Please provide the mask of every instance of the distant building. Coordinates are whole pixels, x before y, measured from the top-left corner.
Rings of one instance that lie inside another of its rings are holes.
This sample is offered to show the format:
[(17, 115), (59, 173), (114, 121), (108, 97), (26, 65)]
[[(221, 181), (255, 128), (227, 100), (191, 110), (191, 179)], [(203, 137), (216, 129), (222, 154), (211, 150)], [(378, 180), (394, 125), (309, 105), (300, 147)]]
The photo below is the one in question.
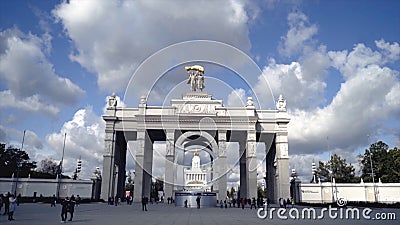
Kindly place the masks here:
[(207, 185), (207, 175), (206, 170), (202, 170), (201, 167), (199, 153), (196, 151), (193, 156), (192, 161), (191, 168), (188, 168), (184, 169), (184, 176), (185, 184), (184, 189), (187, 190), (199, 190), (210, 191), (210, 187), (208, 186)]

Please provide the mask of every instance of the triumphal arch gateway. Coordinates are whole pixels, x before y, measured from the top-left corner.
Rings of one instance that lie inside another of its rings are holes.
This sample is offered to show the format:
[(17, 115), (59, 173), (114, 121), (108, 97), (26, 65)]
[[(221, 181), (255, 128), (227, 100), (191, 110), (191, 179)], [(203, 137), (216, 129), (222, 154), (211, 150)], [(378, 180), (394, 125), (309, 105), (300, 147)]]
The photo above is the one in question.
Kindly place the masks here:
[(140, 102), (137, 108), (117, 107), (115, 95), (109, 96), (107, 109), (103, 118), (106, 122), (105, 135), (105, 154), (104, 154), (101, 198), (105, 200), (116, 195), (123, 197), (125, 193), (127, 146), (127, 141), (136, 141), (134, 189), (134, 201), (139, 202), (143, 196), (150, 196), (152, 178), (153, 150), (153, 144), (157, 141), (165, 142), (166, 153), (163, 157), (165, 163), (164, 186), (165, 199), (183, 188), (177, 181), (177, 168), (179, 168), (179, 154), (196, 146), (196, 151), (204, 150), (210, 154), (212, 163), (211, 186), (212, 191), (217, 193), (217, 199), (226, 199), (227, 177), (232, 170), (227, 166), (227, 156), (233, 153), (227, 147), (227, 142), (237, 142), (239, 147), (239, 157), (236, 164), (240, 166), (240, 197), (247, 198), (257, 197), (257, 167), (256, 150), (257, 142), (264, 143), (266, 166), (263, 170), (267, 186), (267, 194), (271, 201), (275, 201), (280, 197), (289, 198), (289, 168), (287, 126), (290, 120), (286, 111), (286, 102), (281, 95), (276, 101), (276, 109), (270, 110), (258, 110), (254, 105), (253, 99), (249, 97), (244, 107), (224, 107), (222, 100), (213, 99), (211, 94), (204, 91), (204, 67), (196, 66), (185, 67), (189, 76), (188, 81), (191, 89), (179, 99), (172, 99), (169, 106), (148, 106), (146, 97), (141, 97)]

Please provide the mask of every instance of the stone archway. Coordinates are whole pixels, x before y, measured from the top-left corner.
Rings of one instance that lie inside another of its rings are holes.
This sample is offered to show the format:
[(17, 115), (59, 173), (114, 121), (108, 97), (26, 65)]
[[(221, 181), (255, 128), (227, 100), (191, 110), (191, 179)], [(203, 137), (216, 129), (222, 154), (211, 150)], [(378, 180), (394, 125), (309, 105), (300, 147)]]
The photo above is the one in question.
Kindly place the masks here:
[[(211, 169), (210, 172), (210, 176), (211, 189), (214, 191), (219, 191), (214, 184), (216, 180), (214, 178), (219, 176), (215, 176), (216, 168), (214, 168), (214, 161), (219, 157), (217, 152), (219, 148), (218, 144), (214, 137), (209, 133), (205, 131), (188, 131), (181, 134), (177, 139), (175, 143), (175, 149), (174, 170), (173, 168), (174, 174), (174, 182), (176, 185), (173, 191), (182, 189), (182, 187), (177, 180), (180, 170), (177, 169), (177, 167), (183, 167), (184, 162), (184, 156), (188, 151), (192, 151), (192, 146), (201, 146), (201, 148), (196, 148), (196, 150), (205, 151), (210, 157), (210, 165)], [(182, 155), (183, 157), (179, 157)]]
[[(289, 174), (288, 137), (287, 126), (290, 120), (286, 111), (286, 102), (281, 95), (276, 103), (276, 109), (270, 109), (266, 110), (256, 109), (250, 96), (246, 106), (241, 107), (224, 107), (222, 100), (213, 99), (212, 96), (202, 90), (185, 93), (181, 99), (171, 99), (171, 106), (147, 106), (146, 97), (142, 97), (138, 108), (127, 108), (117, 107), (115, 95), (109, 97), (109, 104), (103, 118), (106, 122), (105, 131), (105, 151), (103, 165), (102, 198), (106, 199), (116, 194), (123, 198), (126, 158), (126, 142), (136, 140), (134, 202), (140, 202), (142, 195), (149, 196), (151, 184), (153, 153), (153, 142), (158, 141), (165, 141), (166, 145), (165, 164), (165, 196), (172, 196), (175, 187), (174, 170), (177, 148), (185, 149), (187, 144), (198, 144), (209, 149), (209, 153), (214, 154), (213, 162), (217, 176), (213, 177), (214, 186), (218, 188), (218, 199), (225, 199), (227, 183), (227, 142), (239, 142), (241, 198), (257, 197), (257, 170), (256, 143), (262, 141), (270, 148), (266, 150), (267, 168), (267, 189), (271, 191), (271, 201), (276, 201), (278, 197), (290, 198), (289, 185)], [(198, 138), (197, 142), (192, 140)]]

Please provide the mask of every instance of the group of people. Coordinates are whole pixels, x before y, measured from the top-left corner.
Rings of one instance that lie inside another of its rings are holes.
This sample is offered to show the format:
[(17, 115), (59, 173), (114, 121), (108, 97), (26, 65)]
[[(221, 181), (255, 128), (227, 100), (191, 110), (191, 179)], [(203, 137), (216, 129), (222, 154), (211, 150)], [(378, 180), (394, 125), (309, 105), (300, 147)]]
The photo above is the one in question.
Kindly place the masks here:
[[(239, 198), (230, 200), (230, 199), (222, 201), (221, 199), (218, 204), (218, 201), (217, 204), (222, 208), (228, 208), (228, 204), (229, 206), (230, 207), (235, 207), (244, 209), (246, 205), (249, 205), (251, 210), (252, 208), (256, 209), (262, 207), (264, 204), (265, 203), (263, 198), (260, 197), (256, 199), (255, 197), (251, 198), (247, 198), (249, 199), (243, 198)], [(269, 206), (269, 199), (267, 199), (267, 203)]]
[(1, 215), (1, 210), (3, 206), (5, 207), (3, 215), (7, 215), (9, 221), (14, 220), (14, 213), (16, 209), (16, 207), (18, 203), (17, 199), (14, 195), (9, 192), (8, 193), (4, 195), (2, 194), (0, 194), (0, 213)]
[[(68, 215), (68, 213), (70, 213), (70, 217), (69, 221), (72, 221), (74, 213), (75, 207), (77, 205), (77, 201), (74, 196), (73, 194), (69, 199), (69, 197), (65, 197), (61, 202), (62, 209), (61, 210), (61, 222), (66, 222)], [(79, 205), (79, 200), (78, 203)]]
[(293, 198), (289, 199), (288, 197), (286, 201), (284, 198), (279, 198), (279, 202), (280, 208), (285, 208), (290, 207), (288, 206), (294, 207), (294, 200)]

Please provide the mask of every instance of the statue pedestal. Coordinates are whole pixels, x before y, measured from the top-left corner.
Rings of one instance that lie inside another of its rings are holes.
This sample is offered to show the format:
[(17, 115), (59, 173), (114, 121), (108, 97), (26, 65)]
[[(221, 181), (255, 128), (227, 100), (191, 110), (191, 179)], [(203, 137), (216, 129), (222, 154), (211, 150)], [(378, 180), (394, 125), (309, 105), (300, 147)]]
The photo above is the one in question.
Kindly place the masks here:
[(210, 100), (212, 99), (212, 95), (211, 95), (206, 92), (189, 92), (185, 93), (182, 97), (183, 100), (202, 100), (200, 99), (206, 100)]
[(214, 192), (193, 191), (176, 191), (175, 194), (174, 198), (175, 202), (175, 206), (182, 207), (186, 206), (185, 205), (184, 203), (186, 199), (188, 203), (188, 208), (196, 208), (197, 204), (196, 200), (199, 195), (200, 197), (200, 208), (205, 208), (216, 207), (217, 200), (216, 193)]

